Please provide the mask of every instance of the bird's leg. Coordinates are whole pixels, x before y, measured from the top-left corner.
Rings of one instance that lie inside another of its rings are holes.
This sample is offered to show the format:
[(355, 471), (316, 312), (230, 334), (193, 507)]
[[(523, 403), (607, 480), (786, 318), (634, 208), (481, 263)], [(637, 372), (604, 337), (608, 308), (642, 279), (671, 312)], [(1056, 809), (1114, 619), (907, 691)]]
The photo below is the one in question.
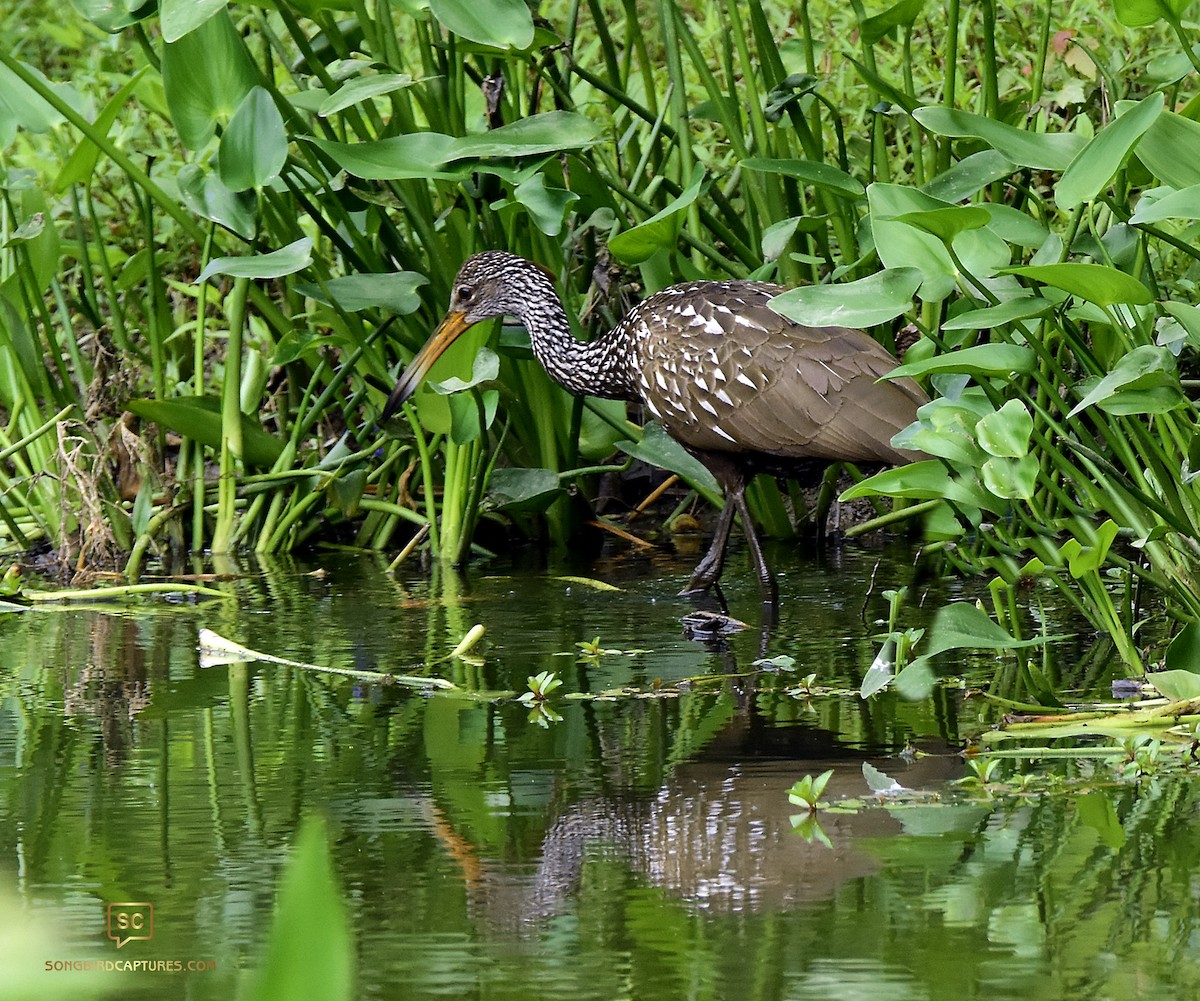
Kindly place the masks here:
[(686, 587), (679, 594), (686, 595), (705, 592), (717, 581), (721, 574), (728, 540), (735, 511), (734, 491), (727, 488), (725, 502), (717, 521), (711, 546), (695, 569)]
[(764, 603), (775, 605), (778, 600), (777, 583), (765, 560), (744, 496), (744, 482), (728, 493), (742, 521), (743, 533), (746, 539), (753, 567), (758, 577), (763, 593)]

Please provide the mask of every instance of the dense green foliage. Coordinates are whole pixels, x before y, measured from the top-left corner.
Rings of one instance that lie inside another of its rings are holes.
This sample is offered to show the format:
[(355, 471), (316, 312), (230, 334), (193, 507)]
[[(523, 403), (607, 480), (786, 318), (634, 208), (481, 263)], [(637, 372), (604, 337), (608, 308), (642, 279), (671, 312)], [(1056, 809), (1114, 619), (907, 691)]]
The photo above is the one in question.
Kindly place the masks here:
[[(92, 564), (126, 553), (133, 576), (149, 547), (281, 550), (324, 536), (382, 548), (400, 542), (400, 523), (424, 527), (436, 555), (462, 561), (485, 511), (571, 539), (598, 469), (642, 435), (618, 405), (573, 400), (547, 380), (518, 332), (480, 329), (448, 357), (407, 411), (408, 434), (378, 433), (371, 421), (395, 371), (431, 330), (460, 260), (474, 250), (503, 246), (554, 268), (585, 337), (620, 313), (627, 281), (650, 291), (686, 276), (754, 275), (806, 286), (779, 300), (779, 309), (807, 321), (871, 325), (889, 345), (898, 326), (917, 336), (903, 367), (937, 392), (906, 440), (932, 459), (861, 483), (853, 493), (918, 500), (930, 541), (959, 566), (995, 575), (998, 610), (1022, 578), (1054, 583), (1137, 665), (1146, 587), (1179, 619), (1200, 617), (1192, 564), (1200, 548), (1199, 442), (1186, 374), (1200, 340), (1194, 219), (1200, 216), (1200, 110), (1188, 4), (896, 4), (884, 9), (834, 5), (572, 3), (531, 12), (519, 1), (403, 3), (307, 0), (261, 6), (216, 0), (125, 5), (72, 0), (81, 16), (51, 28), (26, 4), (0, 21), (0, 141), (4, 155), (0, 304), (3, 533), (14, 551), (45, 541)], [(753, 507), (771, 533), (794, 531), (799, 499), (759, 482)]]

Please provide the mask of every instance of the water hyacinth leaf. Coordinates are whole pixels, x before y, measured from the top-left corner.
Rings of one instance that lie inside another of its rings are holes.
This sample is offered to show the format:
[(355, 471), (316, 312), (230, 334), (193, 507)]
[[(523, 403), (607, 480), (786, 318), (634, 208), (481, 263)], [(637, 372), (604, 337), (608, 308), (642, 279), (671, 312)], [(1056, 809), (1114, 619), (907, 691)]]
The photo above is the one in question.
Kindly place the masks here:
[(709, 470), (697, 459), (689, 453), (656, 422), (650, 421), (644, 425), (642, 439), (637, 442), (629, 440), (617, 442), (616, 447), (625, 453), (650, 464), (678, 474), (698, 489), (720, 497), (721, 488)]
[(919, 499), (941, 499), (991, 511), (995, 506), (995, 500), (989, 497), (976, 485), (952, 476), (943, 463), (936, 460), (924, 460), (885, 470), (872, 476), (843, 492), (839, 499), (843, 501), (878, 495)]
[[(493, 388), (480, 393), (472, 392), (455, 392), (448, 396), (450, 419), (450, 439), (458, 445), (464, 445), (479, 438), (494, 423), (499, 400), (499, 392)], [(433, 386), (435, 393), (439, 391), (437, 386)]]
[(782, 315), (801, 323), (818, 326), (839, 326), (861, 327), (887, 322), (911, 308), (914, 295), (924, 279), (924, 274), (917, 268), (889, 268), (853, 282), (839, 284), (804, 286), (781, 294), (770, 301), (770, 307)]
[(399, 315), (406, 315), (420, 308), (421, 300), (417, 290), (428, 282), (427, 276), (413, 272), (401, 271), (382, 274), (361, 274), (336, 277), (325, 282), (323, 287), (314, 283), (296, 282), (294, 287), (298, 292), (326, 305), (335, 305), (348, 313), (370, 308), (382, 308)]
[(977, 439), (981, 447), (993, 456), (1017, 458), (1024, 457), (1028, 452), (1029, 443), (1033, 428), (1033, 418), (1020, 400), (1009, 400), (998, 410), (982, 418), (976, 426)]
[(1172, 701), (1177, 701), (1200, 698), (1200, 675), (1189, 670), (1179, 669), (1145, 673), (1145, 678), (1162, 696)]
[(1135, 155), (1152, 174), (1171, 187), (1183, 189), (1200, 183), (1200, 123), (1176, 113), (1167, 111), (1158, 116), (1135, 149)]
[(365, 491), (367, 480), (367, 469), (354, 469), (337, 476), (329, 478), (326, 490), (326, 495), (330, 506), (347, 517), (356, 517), (359, 511), (360, 503)]
[(1069, 262), (1055, 264), (1022, 266), (1004, 269), (1005, 273), (1020, 275), (1059, 289), (1100, 306), (1112, 306), (1118, 304), (1146, 305), (1154, 301), (1151, 292), (1141, 281), (1126, 273), (1107, 266), (1088, 263)]
[(488, 484), (487, 493), (490, 503), (497, 509), (511, 513), (542, 513), (564, 493), (560, 485), (558, 476), (551, 470), (540, 468), (499, 467), (494, 470)]
[(200, 26), (227, 6), (228, 0), (160, 0), (160, 25), (164, 41), (169, 43), (176, 41)]
[(218, 123), (227, 122), (258, 80), (258, 73), (228, 12), (221, 11), (196, 29), (174, 42), (164, 44), (161, 63), (163, 86), (171, 117), (183, 145), (194, 150), (203, 147), (213, 135)]
[(917, 109), (913, 115), (921, 125), (935, 134), (950, 137), (967, 137), (981, 139), (1014, 164), (1039, 170), (1064, 171), (1086, 143), (1083, 137), (1073, 133), (1034, 133), (1013, 127), (977, 114), (936, 106)]
[(1187, 671), (1200, 678), (1200, 622), (1189, 622), (1184, 626), (1167, 647), (1165, 658), (1165, 667), (1169, 670)]
[(800, 217), (792, 217), (772, 224), (763, 231), (761, 242), (761, 250), (764, 261), (775, 261), (782, 255), (795, 233), (800, 223)]
[[(191, 397), (173, 397), (167, 400), (137, 399), (127, 400), (125, 408), (140, 417), (214, 449), (220, 449), (222, 441), (222, 400), (218, 397)], [(242, 414), (241, 419), (242, 443), (242, 459), (247, 465), (263, 468), (271, 467), (283, 451), (284, 443), (266, 431), (248, 415)]]
[(1095, 530), (1089, 525), (1084, 526), (1082, 533), (1087, 535), (1089, 540), (1086, 545), (1077, 538), (1068, 539), (1059, 549), (1059, 556), (1066, 561), (1070, 575), (1077, 580), (1087, 574), (1098, 572), (1104, 564), (1112, 544), (1118, 534), (1119, 528), (1113, 520), (1108, 519)]
[(288, 140), (281, 115), (267, 91), (257, 85), (245, 97), (232, 117), (220, 140), (218, 169), (222, 182), (234, 192), (263, 187), (278, 176), (286, 160)]
[(429, 9), (438, 22), (448, 30), (468, 40), (502, 49), (526, 49), (533, 43), (534, 25), (530, 9), (523, 0), (490, 0), (486, 3), (480, 3), (476, 0), (430, 0)]
[(369, 180), (396, 180), (419, 179), (455, 180), (467, 176), (469, 170), (449, 167), (455, 142), (454, 137), (432, 132), (417, 132), (380, 140), (357, 143), (342, 143), (309, 137), (305, 140), (314, 145), (327, 154), (338, 166), (354, 176)]
[(157, 10), (156, 0), (148, 0), (144, 3), (139, 4), (135, 2), (115, 3), (111, 0), (70, 0), (72, 6), (79, 14), (104, 31), (114, 34), (133, 24), (150, 16)]
[(885, 642), (864, 675), (859, 692), (861, 698), (866, 699), (888, 686), (894, 678), (894, 671), (895, 641), (889, 637)]
[(990, 229), (1006, 242), (1017, 246), (1038, 249), (1046, 244), (1050, 234), (1046, 227), (1033, 216), (1007, 205), (990, 204), (986, 206), (991, 216)]
[(984, 486), (998, 497), (1013, 499), (1030, 499), (1034, 494), (1039, 466), (1037, 455), (1028, 454), (1018, 459), (1003, 457), (991, 457), (980, 467), (980, 473)]
[(353, 105), (412, 86), (415, 81), (409, 74), (378, 74), (356, 78), (345, 82), (336, 92), (327, 96), (318, 107), (317, 114), (322, 118), (328, 117)]
[(1153, 199), (1143, 196), (1129, 222), (1134, 225), (1154, 223), (1169, 219), (1200, 219), (1200, 183), (1170, 193), (1161, 198)]
[(513, 193), (515, 198), (526, 210), (540, 231), (548, 236), (554, 237), (561, 233), (566, 215), (572, 205), (579, 200), (579, 195), (566, 189), (546, 187), (544, 174), (539, 172), (517, 186)]
[(891, 373), (892, 377), (916, 377), (937, 373), (956, 373), (976, 377), (996, 377), (1007, 378), (1014, 374), (1027, 374), (1033, 371), (1036, 364), (1036, 356), (1032, 349), (1005, 343), (988, 343), (950, 352), (903, 364)]
[(564, 151), (587, 148), (597, 142), (601, 136), (600, 125), (580, 113), (564, 111), (551, 111), (530, 116), (488, 131), (455, 138), (449, 155), (452, 160), (498, 157), (519, 157), (560, 153)]
[(880, 259), (887, 269), (918, 268), (924, 277), (917, 291), (925, 301), (940, 301), (950, 295), (956, 286), (957, 269), (943, 242), (932, 234), (897, 221), (895, 217), (908, 213), (952, 207), (915, 189), (877, 182), (868, 187), (868, 196), (872, 236)]
[(202, 217), (225, 227), (235, 233), (248, 239), (254, 235), (256, 197), (253, 191), (233, 192), (216, 175), (203, 169), (195, 164), (186, 164), (180, 169), (177, 182), (183, 202), (192, 211)]
[(1200, 307), (1182, 302), (1169, 300), (1160, 302), (1163, 309), (1184, 328), (1190, 341), (1195, 345), (1200, 346)]
[(913, 226), (938, 238), (944, 243), (952, 243), (955, 237), (966, 231), (981, 228), (989, 224), (991, 217), (988, 209), (978, 206), (951, 206), (949, 207), (904, 213), (893, 217), (894, 220)]
[[(283, 872), (265, 956), (242, 1001), (263, 1001), (286, 998), (314, 1001), (349, 1001), (354, 995), (354, 950), (348, 917), (328, 849), (328, 840), (323, 823), (309, 817), (302, 822), (291, 855)], [(320, 976), (313, 976), (313, 970), (320, 970)]]
[(1119, 21), (1127, 27), (1144, 27), (1157, 23), (1168, 10), (1177, 20), (1190, 5), (1193, 0), (1114, 0), (1115, 13)]
[[(40, 133), (45, 132), (63, 120), (61, 114), (7, 67), (0, 64), (0, 149), (6, 148), (12, 141), (18, 129)], [(76, 107), (80, 101), (68, 84), (60, 83), (51, 84), (39, 70), (22, 63), (24, 69), (37, 78), (39, 82)]]
[(1070, 412), (1069, 416), (1075, 416), (1087, 407), (1108, 402), (1120, 392), (1138, 391), (1143, 392), (1159, 389), (1180, 390), (1174, 356), (1166, 348), (1155, 345), (1141, 345), (1121, 357), (1111, 371), (1096, 384)]
[(930, 696), (937, 684), (937, 678), (931, 666), (931, 657), (927, 655), (912, 659), (895, 677), (892, 684), (893, 689), (904, 699), (910, 701), (922, 701)]
[(743, 169), (760, 172), (781, 174), (846, 197), (856, 199), (861, 198), (865, 190), (861, 183), (849, 174), (831, 165), (797, 158), (789, 159), (746, 158), (739, 163)]
[[(957, 162), (922, 186), (920, 190), (933, 197), (946, 202), (955, 203), (973, 195), (989, 184), (1009, 176), (1017, 169), (1015, 164), (995, 150), (988, 149), (973, 153)], [(999, 206), (989, 203), (987, 210), (993, 212)], [(1026, 218), (1025, 213), (1018, 213)]]
[(461, 393), (466, 390), (495, 382), (499, 375), (499, 356), (489, 348), (481, 347), (473, 359), (471, 375), (465, 380), (456, 376), (428, 385), (433, 392), (445, 396)]
[(900, 0), (882, 13), (863, 19), (860, 23), (861, 41), (867, 45), (873, 45), (893, 31), (896, 27), (913, 24), (925, 5), (926, 0)]
[(1126, 161), (1134, 147), (1163, 110), (1163, 94), (1156, 92), (1135, 105), (1099, 131), (1071, 162), (1057, 184), (1055, 194), (1056, 205), (1065, 210), (1071, 210), (1079, 205), (1092, 200), (1106, 188)]
[(952, 649), (971, 649), (1004, 650), (1033, 647), (1065, 638), (1064, 636), (1042, 636), (1021, 640), (1014, 639), (1006, 630), (992, 619), (973, 602), (960, 601), (941, 607), (935, 615), (926, 635), (926, 656), (933, 656)]
[(271, 279), (295, 273), (311, 264), (312, 237), (304, 237), (276, 251), (258, 255), (221, 257), (212, 259), (195, 281), (197, 285), (217, 274), (238, 278)]
[(704, 177), (703, 167), (697, 163), (689, 186), (674, 200), (660, 211), (641, 223), (611, 238), (608, 244), (609, 251), (621, 262), (630, 265), (641, 264), (660, 250), (674, 247), (684, 218), (684, 211), (699, 196)]
[(998, 305), (969, 311), (959, 314), (944, 321), (941, 326), (943, 330), (978, 330), (989, 329), (1011, 322), (1042, 316), (1053, 308), (1053, 302), (1040, 296), (1026, 295), (1004, 302)]

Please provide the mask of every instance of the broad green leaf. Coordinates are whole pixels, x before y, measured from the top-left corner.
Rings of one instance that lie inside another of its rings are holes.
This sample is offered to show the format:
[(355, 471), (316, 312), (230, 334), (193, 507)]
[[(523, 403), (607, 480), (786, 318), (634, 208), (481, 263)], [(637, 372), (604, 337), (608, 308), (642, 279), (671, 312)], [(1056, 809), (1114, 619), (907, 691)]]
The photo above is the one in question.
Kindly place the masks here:
[(1179, 632), (1167, 647), (1164, 666), (1169, 670), (1185, 671), (1196, 676), (1200, 685), (1200, 622), (1188, 622)]
[(290, 857), (282, 875), (265, 957), (242, 1001), (274, 1001), (285, 998), (295, 1001), (349, 1001), (354, 995), (354, 950), (346, 905), (339, 890), (328, 848), (328, 840), (323, 823), (309, 817), (302, 822)]
[[(62, 120), (62, 116), (47, 102), (6, 66), (0, 65), (0, 150), (6, 148), (12, 141), (18, 129), (41, 133), (47, 131)], [(58, 91), (64, 98), (68, 97), (69, 85), (58, 83), (52, 85), (38, 69), (22, 63), (25, 69), (39, 79), (47, 88)], [(77, 98), (72, 98), (70, 103), (77, 104)]]
[(180, 169), (177, 182), (184, 204), (197, 215), (215, 222), (248, 239), (253, 237), (255, 229), (256, 196), (253, 191), (233, 192), (222, 183), (219, 177), (194, 164), (186, 164)]
[(115, 34), (127, 27), (154, 14), (157, 8), (156, 0), (148, 0), (140, 4), (135, 2), (115, 3), (111, 0), (70, 0), (72, 6), (81, 15), (106, 32)]
[(257, 255), (220, 257), (212, 259), (195, 281), (198, 284), (217, 274), (238, 278), (271, 279), (291, 274), (301, 270), (311, 264), (312, 238), (304, 237), (285, 247), (273, 252)]
[(1032, 349), (1005, 343), (988, 343), (946, 353), (901, 365), (891, 374), (893, 378), (904, 376), (916, 377), (936, 373), (957, 373), (977, 377), (992, 377), (1009, 378), (1013, 373), (1026, 374), (1033, 371), (1036, 365), (1036, 356)]
[(1169, 700), (1176, 701), (1200, 698), (1200, 675), (1189, 670), (1164, 670), (1166, 671), (1146, 672), (1145, 679), (1163, 696)]
[[(499, 400), (499, 392), (493, 388), (478, 393), (464, 392), (454, 392), (447, 396), (450, 416), (450, 438), (455, 444), (464, 445), (479, 438), (494, 423)], [(435, 392), (440, 392), (439, 386), (435, 384), (431, 387)]]
[(989, 329), (1008, 323), (1043, 315), (1054, 307), (1052, 302), (1040, 296), (1025, 295), (1008, 301), (995, 306), (972, 310), (958, 314), (942, 323), (942, 330), (978, 330)]
[(992, 217), (988, 228), (1005, 241), (1016, 246), (1038, 249), (1046, 244), (1050, 234), (1045, 226), (1031, 215), (1007, 205), (989, 204), (986, 207)]
[(564, 151), (589, 147), (601, 138), (601, 126), (582, 114), (566, 111), (552, 111), (526, 117), (495, 129), (456, 138), (452, 147), (450, 159), (502, 157), (516, 157), (560, 153)]
[(1169, 219), (1200, 219), (1200, 184), (1195, 184), (1180, 190), (1176, 190), (1160, 198), (1150, 198), (1144, 195), (1138, 203), (1137, 209), (1128, 221), (1133, 225), (1140, 224), (1153, 223)]
[(556, 473), (545, 468), (529, 468), (501, 467), (494, 470), (488, 484), (487, 493), (490, 502), (495, 508), (511, 513), (542, 513), (564, 493)]
[(800, 217), (792, 217), (772, 224), (763, 230), (761, 242), (761, 252), (765, 261), (775, 261), (781, 256), (797, 230), (800, 222)]
[(193, 150), (203, 147), (213, 135), (217, 124), (227, 122), (249, 92), (257, 83), (258, 73), (228, 12), (221, 11), (197, 28), (178, 40), (163, 45), (161, 68), (164, 91), (172, 120), (183, 144)]
[(937, 611), (926, 635), (926, 656), (932, 656), (953, 649), (976, 649), (1001, 650), (1025, 648), (1041, 645), (1045, 642), (1065, 638), (1061, 636), (1043, 636), (1022, 640), (1014, 639), (1007, 631), (971, 602), (960, 601), (944, 606)]
[(1178, 19), (1191, 4), (1192, 0), (1114, 0), (1115, 12), (1119, 21), (1129, 27), (1144, 27), (1155, 23), (1164, 16), (1164, 8), (1172, 13)]
[(347, 81), (334, 93), (325, 98), (319, 107), (317, 112), (320, 117), (328, 117), (355, 104), (411, 86), (415, 82), (409, 74), (377, 74), (357, 78)]
[(432, 132), (416, 132), (381, 140), (356, 143), (342, 143), (311, 137), (305, 139), (330, 156), (338, 166), (355, 176), (369, 180), (436, 179), (455, 180), (466, 175), (468, 171), (450, 166), (455, 141), (454, 137)]
[(278, 176), (286, 161), (288, 140), (282, 118), (270, 95), (264, 88), (256, 86), (244, 98), (222, 135), (219, 150), (219, 173), (222, 181), (232, 192), (261, 188)]
[[(138, 416), (156, 423), (213, 449), (220, 449), (222, 440), (222, 400), (218, 397), (197, 397), (191, 396), (165, 400), (137, 399), (128, 400), (125, 405), (127, 409)], [(241, 458), (248, 465), (263, 468), (271, 467), (282, 452), (285, 443), (266, 431), (248, 415), (242, 414), (241, 421), (243, 454)]]
[(611, 238), (608, 244), (609, 252), (624, 264), (633, 265), (643, 263), (659, 250), (674, 247), (682, 225), (684, 211), (699, 196), (704, 177), (703, 166), (696, 164), (690, 185), (678, 197), (660, 211), (643, 222)]
[(1066, 561), (1070, 575), (1077, 580), (1087, 574), (1098, 572), (1104, 564), (1112, 544), (1118, 534), (1118, 526), (1109, 518), (1098, 529), (1086, 524), (1081, 533), (1089, 537), (1086, 545), (1077, 538), (1068, 539), (1059, 549), (1059, 556)]
[(1007, 273), (1023, 276), (1059, 289), (1100, 306), (1110, 306), (1122, 303), (1144, 305), (1154, 301), (1149, 289), (1140, 281), (1127, 273), (1102, 265), (1087, 263), (1067, 262), (1055, 264), (1023, 266), (1003, 269)]
[(987, 209), (979, 206), (950, 206), (950, 207), (904, 213), (893, 217), (897, 221), (913, 226), (938, 238), (944, 243), (952, 243), (955, 237), (968, 230), (979, 229), (989, 224), (991, 216)]
[(711, 472), (697, 459), (689, 453), (656, 422), (650, 420), (644, 427), (641, 441), (621, 441), (616, 443), (616, 447), (627, 454), (661, 468), (677, 473), (698, 489), (720, 496), (721, 489)]
[(952, 137), (969, 137), (981, 139), (1014, 164), (1041, 170), (1064, 171), (1085, 144), (1084, 138), (1073, 133), (1035, 133), (1013, 127), (977, 114), (936, 106), (922, 107), (913, 113), (920, 124), (935, 134)]
[(865, 190), (862, 184), (849, 174), (831, 165), (797, 158), (791, 159), (769, 159), (754, 157), (740, 161), (740, 166), (744, 169), (759, 172), (782, 174), (853, 199), (861, 198)]
[[(100, 156), (100, 149), (89, 139), (80, 135), (79, 142), (55, 180), (53, 187), (56, 192), (64, 191), (73, 183), (87, 183), (90, 179)], [(146, 66), (131, 76), (105, 106), (93, 123), (94, 128), (103, 136), (107, 136), (129, 98), (149, 70)]]
[(1171, 187), (1183, 189), (1200, 183), (1200, 124), (1179, 114), (1167, 111), (1159, 115), (1135, 149), (1135, 155), (1153, 175)]
[(992, 457), (985, 461), (979, 470), (984, 486), (998, 497), (1013, 499), (1030, 499), (1034, 494), (1039, 464), (1036, 454), (1028, 454), (1018, 459), (1003, 457)]
[(992, 511), (996, 505), (994, 499), (988, 496), (975, 484), (971, 484), (951, 475), (942, 462), (932, 459), (915, 462), (885, 470), (866, 479), (840, 494), (841, 501), (878, 495), (919, 499), (943, 499), (956, 503)]
[(1156, 92), (1130, 108), (1098, 132), (1088, 144), (1074, 158), (1058, 182), (1055, 191), (1056, 205), (1065, 210), (1070, 210), (1085, 202), (1091, 201), (1106, 188), (1128, 158), (1132, 150), (1163, 110), (1163, 94)]
[(164, 41), (169, 43), (174, 42), (186, 35), (226, 8), (228, 0), (160, 0), (160, 25)]
[(561, 233), (566, 215), (571, 206), (581, 197), (573, 191), (559, 188), (547, 188), (545, 181), (545, 174), (539, 172), (517, 186), (513, 193), (514, 197), (526, 210), (540, 231), (548, 236), (554, 237)]
[(860, 685), (859, 694), (861, 698), (866, 699), (889, 686), (894, 677), (895, 641), (889, 637), (884, 643), (867, 670)]
[(847, 283), (800, 287), (781, 294), (770, 301), (773, 310), (797, 322), (813, 326), (841, 326), (860, 327), (887, 322), (911, 308), (913, 296), (923, 280), (923, 272), (914, 268), (888, 268), (868, 277)]
[(534, 26), (530, 9), (523, 0), (430, 0), (429, 7), (435, 18), (447, 29), (468, 40), (503, 49), (526, 49), (533, 43)]
[[(957, 162), (922, 186), (920, 190), (933, 197), (949, 203), (956, 203), (975, 194), (987, 185), (1010, 175), (1017, 169), (1013, 163), (995, 150), (987, 149), (972, 154)], [(987, 209), (993, 212), (998, 206), (989, 203)]]
[(1073, 416), (1090, 406), (1102, 404), (1122, 391), (1145, 391), (1163, 388), (1179, 390), (1179, 385), (1174, 356), (1166, 348), (1155, 345), (1141, 345), (1121, 357), (1111, 371), (1096, 384), (1071, 411), (1069, 416)]
[(422, 305), (417, 290), (429, 282), (426, 276), (413, 272), (392, 272), (384, 274), (360, 274), (336, 277), (325, 282), (323, 287), (317, 284), (297, 281), (294, 286), (296, 291), (327, 305), (335, 305), (349, 313), (370, 308), (382, 308), (399, 315), (405, 315), (415, 311)]
[(361, 468), (345, 471), (340, 475), (329, 478), (326, 487), (326, 493), (330, 506), (347, 517), (352, 518), (358, 515), (362, 498), (367, 484), (367, 470)]
[(882, 13), (866, 18), (860, 22), (861, 41), (868, 46), (875, 44), (899, 26), (913, 24), (925, 5), (926, 0), (900, 0)]
[(1189, 339), (1195, 344), (1200, 344), (1200, 306), (1169, 300), (1160, 303), (1164, 310), (1177, 322), (1183, 327)]
[(459, 393), (469, 389), (497, 381), (499, 374), (499, 356), (488, 347), (481, 347), (474, 358), (471, 375), (467, 380), (454, 376), (437, 383), (430, 383), (430, 388), (437, 394), (447, 396)]
[(1033, 420), (1023, 402), (1014, 399), (1008, 401), (998, 410), (982, 418), (976, 426), (977, 439), (981, 447), (992, 456), (1018, 458), (1024, 457), (1028, 452), (1033, 426)]

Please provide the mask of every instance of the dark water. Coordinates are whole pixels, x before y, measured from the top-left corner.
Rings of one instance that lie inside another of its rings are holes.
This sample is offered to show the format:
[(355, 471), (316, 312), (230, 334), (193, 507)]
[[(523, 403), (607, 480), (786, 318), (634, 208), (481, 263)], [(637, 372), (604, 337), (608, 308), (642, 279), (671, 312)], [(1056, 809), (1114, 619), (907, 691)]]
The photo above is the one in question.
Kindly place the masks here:
[[(679, 620), (694, 606), (675, 596), (690, 567), (662, 556), (600, 564), (587, 571), (622, 588), (608, 593), (562, 577), (579, 569), (477, 565), (466, 576), (410, 570), (389, 578), (380, 560), (339, 554), (314, 562), (247, 566), (219, 586), (235, 600), (6, 614), (0, 624), (0, 997), (71, 997), (79, 985), (45, 965), (93, 957), (215, 963), (203, 972), (119, 972), (99, 979), (108, 992), (167, 998), (232, 998), (264, 949), (280, 871), (302, 817), (326, 816), (334, 864), (354, 925), (358, 995), (365, 998), (744, 999), (1196, 998), (1200, 992), (1200, 797), (1189, 774), (1122, 780), (1093, 759), (1022, 768), (1036, 781), (986, 792), (952, 783), (970, 774), (959, 749), (995, 718), (991, 707), (964, 694), (1008, 662), (987, 657), (944, 666), (965, 679), (915, 703), (888, 693), (864, 703), (854, 692), (876, 652), (884, 589), (909, 580), (903, 559), (852, 550), (784, 564), (780, 621), (765, 632), (752, 583), (729, 588), (730, 611), (753, 625), (717, 646), (686, 638)], [(466, 689), (525, 691), (527, 676), (553, 670), (565, 683), (550, 699), (562, 720), (542, 728), (520, 703), (431, 696), (263, 663), (200, 668), (195, 647), (201, 626), (273, 655), (345, 668), (415, 673), (445, 655), (475, 622), (488, 628), (481, 662), (449, 661), (432, 669)], [(787, 790), (799, 777), (834, 769), (826, 800), (857, 799), (856, 809), (818, 815), (827, 844), (794, 831)], [(106, 907), (115, 901), (153, 904), (153, 935), (117, 948), (106, 935)], [(873, 768), (914, 792), (897, 800), (872, 797)], [(787, 654), (798, 662), (787, 675), (752, 668), (754, 659)], [(640, 694), (590, 701), (565, 696), (632, 687)], [(578, 643), (599, 638), (601, 647), (621, 652), (580, 659)], [(943, 584), (928, 594), (931, 606), (956, 596)], [(795, 691), (810, 673), (817, 695)]]

